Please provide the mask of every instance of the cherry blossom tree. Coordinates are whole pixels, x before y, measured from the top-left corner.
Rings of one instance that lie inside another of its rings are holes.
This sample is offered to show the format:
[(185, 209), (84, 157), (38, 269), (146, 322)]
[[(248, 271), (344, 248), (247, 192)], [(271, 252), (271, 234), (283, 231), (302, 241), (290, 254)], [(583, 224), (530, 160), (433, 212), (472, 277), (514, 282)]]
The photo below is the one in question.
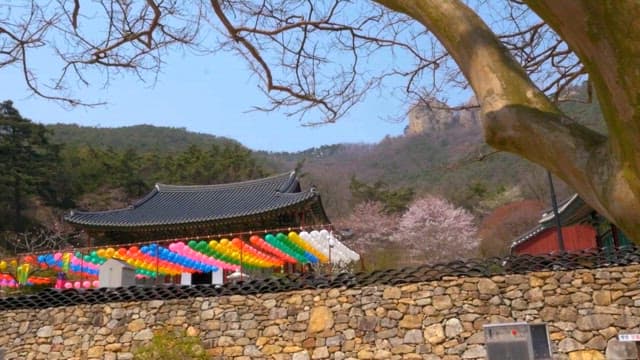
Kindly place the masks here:
[(477, 230), (473, 215), (466, 210), (455, 206), (444, 199), (434, 196), (427, 196), (414, 201), (400, 219), (399, 230), (394, 239), (398, 246), (404, 246), (411, 261), (416, 262), (424, 261), (430, 263), (444, 262), (464, 258), (476, 257), (479, 244), (476, 234)]
[(384, 203), (376, 201), (365, 201), (356, 205), (348, 217), (334, 222), (337, 228), (343, 230), (343, 235), (350, 234), (341, 238), (344, 243), (361, 255), (360, 265), (369, 270), (389, 268), (396, 268), (403, 265), (402, 259), (404, 254), (395, 242), (395, 234), (398, 230), (400, 215), (396, 213), (387, 213)]
[(353, 233), (352, 239), (347, 241), (350, 246), (359, 251), (364, 251), (376, 247), (383, 247), (390, 244), (393, 240), (393, 237), (398, 228), (399, 216), (385, 213), (385, 205), (380, 202), (370, 201), (365, 201), (355, 206), (353, 212), (343, 221), (337, 223), (339, 228), (348, 229)]

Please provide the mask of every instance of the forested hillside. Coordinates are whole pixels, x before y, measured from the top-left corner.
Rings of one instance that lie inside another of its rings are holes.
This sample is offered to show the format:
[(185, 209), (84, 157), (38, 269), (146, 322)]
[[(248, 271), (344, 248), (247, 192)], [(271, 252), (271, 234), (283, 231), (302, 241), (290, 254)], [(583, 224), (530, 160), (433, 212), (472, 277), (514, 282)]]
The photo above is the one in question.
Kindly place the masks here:
[(4, 166), (0, 176), (0, 243), (8, 238), (16, 238), (17, 234), (32, 233), (60, 234), (69, 230), (61, 220), (63, 213), (73, 208), (88, 210), (107, 210), (126, 206), (148, 192), (155, 183), (194, 184), (211, 184), (237, 181), (265, 176), (272, 172), (253, 152), (235, 141), (208, 135), (188, 133), (183, 129), (159, 128), (145, 125), (116, 129), (89, 128), (72, 125), (56, 125), (47, 127), (22, 117), (10, 100), (0, 103), (0, 161)]
[[(275, 161), (284, 169), (301, 164), (305, 182), (318, 186), (329, 211), (333, 216), (343, 216), (349, 213), (355, 202), (350, 188), (354, 180), (372, 185), (377, 182), (388, 189), (411, 188), (418, 196), (425, 193), (439, 194), (456, 204), (483, 215), (503, 202), (526, 198), (548, 200), (548, 188), (545, 170), (526, 161), (505, 153), (495, 153), (483, 143), (481, 128), (452, 129), (436, 133), (425, 133), (417, 135), (388, 138), (376, 145), (342, 145), (319, 148), (296, 154), (260, 154)], [(560, 195), (568, 195), (567, 188), (558, 183)]]
[[(52, 143), (61, 144), (62, 166), (75, 176), (62, 186), (70, 188), (74, 194), (86, 194), (90, 198), (102, 196), (94, 193), (105, 186), (122, 189), (127, 196), (120, 196), (120, 204), (145, 193), (155, 182), (166, 183), (198, 184), (224, 182), (230, 179), (241, 179), (254, 174), (265, 174), (286, 171), (299, 167), (305, 184), (317, 186), (322, 194), (325, 205), (330, 215), (341, 216), (348, 214), (357, 200), (353, 198), (350, 186), (353, 180), (368, 184), (381, 183), (388, 188), (411, 188), (416, 194), (429, 193), (441, 194), (453, 202), (472, 210), (482, 212), (491, 207), (491, 200), (500, 201), (500, 196), (547, 199), (546, 180), (541, 169), (509, 154), (495, 153), (483, 143), (480, 127), (447, 129), (439, 132), (387, 138), (377, 144), (339, 144), (310, 149), (295, 153), (252, 152), (232, 140), (204, 134), (191, 133), (180, 128), (163, 128), (144, 125), (122, 128), (96, 128), (57, 124), (48, 126)], [(100, 208), (109, 206), (108, 198), (96, 203), (84, 201), (78, 203), (68, 200), (73, 195), (59, 194), (59, 203), (64, 203), (66, 207)], [(256, 172), (242, 170), (254, 166), (261, 168)]]
[(75, 146), (81, 145), (104, 149), (108, 148), (119, 149), (132, 149), (138, 152), (173, 153), (183, 151), (192, 146), (207, 147), (213, 144), (223, 145), (240, 144), (235, 140), (208, 134), (190, 132), (183, 128), (159, 127), (151, 125), (140, 125), (116, 128), (98, 127), (86, 127), (73, 124), (55, 124), (45, 126), (51, 131), (50, 142)]
[[(409, 188), (418, 196), (426, 193), (442, 195), (457, 205), (465, 207), (482, 217), (501, 204), (522, 199), (536, 199), (548, 204), (550, 193), (545, 169), (508, 153), (496, 153), (484, 143), (482, 131), (479, 123), (468, 124), (464, 126), (443, 128), (439, 131), (433, 131), (410, 135), (386, 138), (378, 144), (343, 144), (319, 147), (296, 153), (259, 153), (263, 158), (268, 159), (282, 169), (289, 169), (301, 164), (306, 183), (317, 185), (323, 193), (323, 200), (332, 215), (343, 216), (351, 212), (354, 203), (362, 199), (352, 197), (353, 179), (372, 185), (378, 183), (390, 189)], [(597, 103), (590, 102), (586, 94), (586, 86), (571, 90), (567, 98), (561, 105), (573, 119), (598, 131), (605, 132), (604, 123)], [(566, 198), (573, 192), (556, 178), (556, 189), (559, 198)]]

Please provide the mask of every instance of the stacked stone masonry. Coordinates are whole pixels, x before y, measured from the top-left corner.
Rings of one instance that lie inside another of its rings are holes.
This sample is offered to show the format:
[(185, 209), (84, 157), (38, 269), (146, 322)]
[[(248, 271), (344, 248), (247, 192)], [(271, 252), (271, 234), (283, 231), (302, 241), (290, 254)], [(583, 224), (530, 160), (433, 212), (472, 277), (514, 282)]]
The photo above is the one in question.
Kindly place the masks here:
[(295, 360), (318, 359), (482, 359), (486, 357), (483, 324), (520, 321), (548, 323), (555, 359), (636, 359), (635, 344), (617, 342), (618, 333), (640, 332), (640, 310), (639, 265), (603, 269), (496, 276), (490, 278), (450, 277), (437, 281), (395, 286), (373, 286), (349, 289), (339, 288), (253, 295), (238, 295), (174, 300), (83, 305), (33, 310), (4, 311), (0, 316), (0, 349), (6, 350), (5, 359), (132, 359), (134, 349), (150, 340), (155, 330), (171, 327), (185, 328), (187, 334), (200, 336), (211, 358), (240, 360), (259, 359)]

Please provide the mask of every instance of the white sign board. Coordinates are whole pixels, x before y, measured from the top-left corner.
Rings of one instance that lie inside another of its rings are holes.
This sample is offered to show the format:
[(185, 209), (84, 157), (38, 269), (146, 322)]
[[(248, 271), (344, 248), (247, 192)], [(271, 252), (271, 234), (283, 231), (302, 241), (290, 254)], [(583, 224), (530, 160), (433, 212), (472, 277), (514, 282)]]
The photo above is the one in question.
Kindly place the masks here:
[(191, 273), (182, 273), (181, 276), (181, 280), (180, 284), (183, 285), (191, 285)]
[(619, 334), (618, 337), (618, 341), (623, 342), (631, 342), (640, 341), (640, 334), (636, 333), (637, 334)]
[(216, 270), (218, 271), (213, 271), (212, 274), (212, 284), (218, 285), (222, 285), (224, 283), (223, 278), (223, 270), (221, 269)]

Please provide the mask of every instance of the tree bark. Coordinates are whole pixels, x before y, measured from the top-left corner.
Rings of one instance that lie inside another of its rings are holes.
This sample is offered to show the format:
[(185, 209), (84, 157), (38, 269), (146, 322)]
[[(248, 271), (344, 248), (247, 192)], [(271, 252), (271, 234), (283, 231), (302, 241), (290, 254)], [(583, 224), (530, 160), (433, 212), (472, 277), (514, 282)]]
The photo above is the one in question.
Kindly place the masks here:
[[(640, 163), (638, 150), (640, 139), (636, 129), (640, 124), (638, 105), (640, 101), (640, 67), (637, 41), (630, 45), (618, 40), (627, 30), (619, 29), (640, 27), (637, 21), (630, 27), (631, 20), (638, 17), (638, 2), (615, 1), (626, 5), (614, 6), (600, 0), (582, 1), (531, 1), (531, 7), (560, 34), (585, 62), (589, 74), (597, 80), (597, 94), (602, 103), (612, 140), (572, 121), (557, 108), (533, 83), (522, 68), (477, 14), (459, 0), (377, 0), (380, 4), (407, 15), (420, 22), (438, 38), (457, 63), (472, 87), (480, 104), (486, 141), (495, 148), (517, 154), (550, 170), (576, 190), (585, 201), (601, 214), (619, 226), (630, 238), (640, 241), (640, 222), (636, 219), (640, 211)], [(624, 21), (606, 32), (620, 31), (613, 39), (602, 40), (588, 22), (591, 17), (605, 16), (595, 22), (596, 29), (614, 22), (620, 11), (627, 11)], [(633, 130), (628, 134), (621, 134), (627, 125)], [(581, 14), (586, 20), (573, 24)], [(634, 54), (631, 59), (623, 54)]]
[(596, 91), (609, 133), (609, 150), (611, 154), (611, 162), (606, 172), (594, 172), (594, 181), (598, 186), (599, 195), (612, 214), (611, 220), (636, 241), (640, 242), (640, 222), (637, 216), (640, 212), (640, 23), (640, 3), (636, 1), (601, 1), (597, 0), (567, 1), (539, 0), (541, 1), (527, 1), (528, 5), (560, 35), (577, 54), (585, 66)]

